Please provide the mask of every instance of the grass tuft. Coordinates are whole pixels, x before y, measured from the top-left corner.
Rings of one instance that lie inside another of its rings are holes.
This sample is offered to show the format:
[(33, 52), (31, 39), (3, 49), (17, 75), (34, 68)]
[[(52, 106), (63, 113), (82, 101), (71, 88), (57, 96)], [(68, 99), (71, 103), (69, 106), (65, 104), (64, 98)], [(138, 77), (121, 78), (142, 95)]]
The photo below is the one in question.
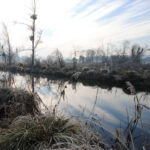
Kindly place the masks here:
[(47, 149), (51, 148), (52, 149), (64, 148), (68, 149), (71, 148), (88, 147), (92, 149), (93, 148), (99, 147), (99, 149), (101, 149), (99, 146), (100, 142), (100, 139), (98, 135), (93, 132), (90, 128), (86, 126), (81, 123), (75, 121), (75, 120), (62, 117), (50, 116), (52, 115), (46, 116), (39, 116), (33, 117), (30, 115), (26, 116), (23, 116), (16, 118), (13, 122), (7, 129), (3, 129), (1, 132), (0, 137), (0, 150), (4, 150), (5, 149), (10, 150), (14, 150), (18, 149), (23, 150), (30, 150)]
[(33, 115), (40, 114), (39, 104), (38, 97), (34, 94), (28, 92), (24, 90), (8, 88), (1, 88), (0, 91), (0, 127), (4, 127), (8, 125), (13, 119), (19, 116), (21, 116), (29, 114)]

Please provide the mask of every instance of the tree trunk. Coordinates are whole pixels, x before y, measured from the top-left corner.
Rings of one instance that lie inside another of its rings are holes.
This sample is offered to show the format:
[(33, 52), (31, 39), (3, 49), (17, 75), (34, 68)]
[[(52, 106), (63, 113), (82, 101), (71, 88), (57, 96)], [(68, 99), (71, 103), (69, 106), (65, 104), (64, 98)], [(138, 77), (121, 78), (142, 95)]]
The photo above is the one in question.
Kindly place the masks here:
[(34, 47), (35, 43), (35, 19), (33, 19), (33, 23), (32, 36), (33, 36), (32, 43), (32, 68), (34, 66), (35, 52), (35, 45)]
[(9, 45), (9, 66), (11, 66), (11, 49)]

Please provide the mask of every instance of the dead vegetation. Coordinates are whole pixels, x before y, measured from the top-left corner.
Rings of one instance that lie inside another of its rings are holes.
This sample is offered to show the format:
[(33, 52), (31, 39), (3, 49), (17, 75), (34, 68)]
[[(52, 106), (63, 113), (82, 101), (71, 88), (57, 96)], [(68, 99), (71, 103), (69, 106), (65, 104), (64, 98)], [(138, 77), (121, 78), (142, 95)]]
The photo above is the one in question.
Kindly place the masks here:
[(26, 116), (23, 116), (16, 118), (13, 122), (7, 129), (3, 129), (1, 132), (0, 137), (0, 148), (1, 150), (5, 149), (9, 149), (13, 150), (20, 149), (26, 150), (35, 149), (35, 150), (42, 149), (53, 149), (64, 148), (69, 149), (73, 148), (75, 149), (79, 149), (82, 147), (88, 147), (88, 149), (103, 149), (98, 145), (100, 145), (100, 141), (101, 141), (98, 135), (93, 132), (89, 127), (85, 126), (82, 124), (71, 119), (67, 119), (61, 116), (57, 117), (52, 115), (44, 116), (32, 117), (30, 115)]
[[(38, 97), (35, 96), (37, 95), (33, 95), (33, 94), (23, 90), (18, 89), (6, 88), (1, 88), (0, 91), (0, 120), (1, 124), (0, 126), (7, 126), (8, 121), (9, 120), (10, 121), (14, 119), (16, 117), (21, 115), (32, 114), (30, 115), (40, 114), (40, 110), (38, 106)], [(8, 120), (7, 121), (4, 123), (4, 120)]]
[[(114, 146), (117, 149), (123, 149), (123, 146), (126, 149), (133, 150), (137, 149), (137, 145), (136, 140), (140, 139), (142, 144), (142, 145), (141, 149), (144, 150), (148, 149), (150, 145), (149, 142), (146, 137), (145, 132), (145, 128), (147, 125), (150, 126), (150, 124), (144, 124), (143, 121), (142, 117), (143, 109), (145, 108), (149, 110), (150, 110), (150, 108), (143, 106), (141, 102), (143, 99), (143, 97), (138, 97), (137, 93), (136, 92), (135, 88), (132, 84), (131, 82), (126, 82), (128, 89), (133, 96), (134, 94), (134, 101), (135, 109), (134, 116), (130, 117), (127, 110), (127, 119), (128, 123), (125, 129), (124, 130), (120, 129), (116, 129), (116, 138)], [(137, 136), (135, 133), (137, 128), (138, 128), (138, 124), (141, 128), (141, 134), (140, 132)]]
[(0, 89), (0, 104), (1, 102), (0, 111), (0, 117), (1, 115), (0, 121), (1, 125), (0, 136), (0, 150), (18, 150), (16, 149), (25, 150), (40, 150), (65, 148), (66, 149), (102, 149), (101, 144), (101, 140), (98, 134), (94, 132), (91, 128), (82, 122), (72, 118), (66, 118), (63, 116), (57, 114), (56, 109), (50, 113), (46, 115), (40, 113), (39, 105), (40, 99), (38, 95), (32, 94), (26, 91), (17, 89), (6, 88), (4, 89)]

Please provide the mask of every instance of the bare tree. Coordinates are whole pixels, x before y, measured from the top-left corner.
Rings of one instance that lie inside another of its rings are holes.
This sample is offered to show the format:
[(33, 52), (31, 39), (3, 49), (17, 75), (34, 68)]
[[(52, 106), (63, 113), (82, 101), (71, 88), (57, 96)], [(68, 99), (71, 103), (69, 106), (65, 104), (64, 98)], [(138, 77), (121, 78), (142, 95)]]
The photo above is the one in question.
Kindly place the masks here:
[(73, 64), (73, 69), (76, 69), (77, 67), (77, 54), (79, 51), (75, 49), (74, 52), (74, 57), (72, 58)]
[(5, 23), (2, 23), (3, 29), (3, 33), (4, 45), (5, 45), (7, 50), (6, 51), (5, 53), (4, 51), (4, 47), (2, 47), (3, 51), (3, 55), (5, 58), (5, 63), (6, 61), (6, 52), (8, 55), (8, 61), (9, 67), (11, 65), (12, 61), (12, 47), (10, 42), (10, 38), (7, 26)]
[(46, 66), (48, 67), (53, 64), (53, 60), (51, 55), (48, 55), (45, 61)]
[(93, 63), (94, 62), (95, 52), (94, 50), (87, 50), (86, 55), (87, 59), (87, 63)]
[(30, 67), (32, 64), (32, 58), (30, 57), (26, 57), (23, 61), (23, 62), (26, 67)]
[(106, 55), (102, 47), (100, 47), (95, 50), (96, 61), (97, 63), (103, 60), (101, 59)]
[(6, 65), (7, 62), (6, 53), (5, 53), (3, 45), (0, 45), (0, 48), (2, 59)]
[(137, 45), (133, 45), (131, 51), (131, 59), (133, 63), (141, 63), (141, 58), (143, 55), (145, 51), (144, 48), (141, 47)]
[(28, 27), (28, 28), (31, 32), (31, 36), (29, 37), (32, 44), (32, 45), (31, 49), (25, 49), (28, 50), (32, 50), (32, 67), (34, 66), (35, 62), (35, 51), (38, 46), (41, 42), (41, 38), (43, 31), (41, 30), (37, 31), (36, 24), (37, 16), (36, 12), (37, 14), (37, 0), (32, 0), (33, 3), (32, 6), (30, 18), (32, 20), (31, 24), (27, 23), (23, 23), (17, 22), (16, 23), (24, 25)]
[(72, 61), (73, 65), (73, 69), (76, 69), (77, 67), (77, 60), (78, 62), (77, 56), (78, 58), (81, 53), (80, 48), (79, 46), (74, 46), (74, 50), (71, 55), (73, 56)]
[(58, 64), (60, 68), (65, 66), (65, 64), (62, 53), (57, 49), (52, 53), (52, 55), (55, 59), (57, 64)]
[(128, 40), (124, 40), (126, 41), (123, 41), (122, 46), (123, 44), (123, 49), (122, 54), (124, 57), (127, 53), (126, 52), (129, 47), (130, 43)]
[(30, 39), (32, 43), (32, 68), (34, 66), (35, 60), (35, 50), (40, 42), (41, 42), (42, 31), (40, 31), (39, 30), (37, 39), (35, 38), (36, 34), (36, 24), (37, 16), (36, 12), (37, 6), (36, 2), (38, 1), (34, 0), (33, 1), (32, 13), (30, 17), (32, 20), (32, 26), (31, 24), (30, 28), (32, 32), (32, 36), (31, 34)]
[(79, 57), (79, 63), (85, 63), (85, 57), (81, 55)]

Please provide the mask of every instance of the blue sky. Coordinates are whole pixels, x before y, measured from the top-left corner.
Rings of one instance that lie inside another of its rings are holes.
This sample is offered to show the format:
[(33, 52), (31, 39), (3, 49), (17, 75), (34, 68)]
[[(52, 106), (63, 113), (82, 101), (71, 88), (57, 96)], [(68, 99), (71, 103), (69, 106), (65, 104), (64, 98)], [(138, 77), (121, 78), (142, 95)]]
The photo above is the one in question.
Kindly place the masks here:
[[(121, 46), (122, 41), (127, 40), (131, 41), (131, 43), (138, 43), (141, 45), (150, 45), (150, 0), (54, 0), (38, 0), (37, 6), (38, 10), (38, 19), (37, 23), (38, 27), (44, 31), (42, 39), (42, 43), (37, 53), (38, 56), (45, 57), (51, 53), (54, 49), (58, 48), (62, 51), (65, 56), (70, 56), (70, 53), (75, 49), (83, 49), (96, 48), (109, 43)], [(29, 12), (30, 14), (31, 2), (33, 0), (12, 0), (14, 1), (6, 0), (0, 0), (0, 22), (6, 22), (8, 25), (12, 39), (12, 44), (16, 47), (30, 47), (30, 44), (28, 38), (30, 31), (23, 27), (19, 25), (14, 25), (13, 22), (17, 21), (30, 23), (28, 16)]]

